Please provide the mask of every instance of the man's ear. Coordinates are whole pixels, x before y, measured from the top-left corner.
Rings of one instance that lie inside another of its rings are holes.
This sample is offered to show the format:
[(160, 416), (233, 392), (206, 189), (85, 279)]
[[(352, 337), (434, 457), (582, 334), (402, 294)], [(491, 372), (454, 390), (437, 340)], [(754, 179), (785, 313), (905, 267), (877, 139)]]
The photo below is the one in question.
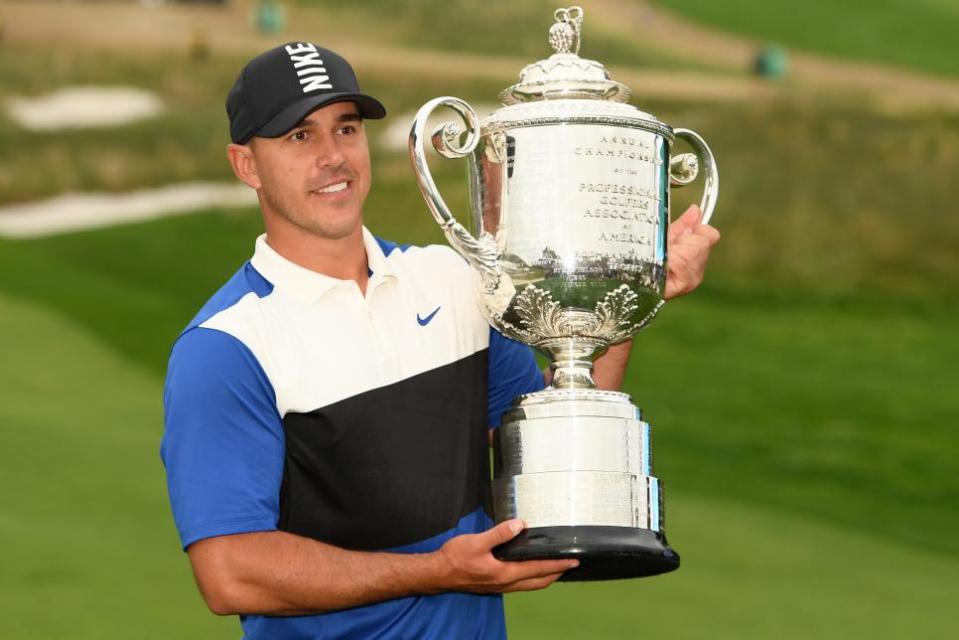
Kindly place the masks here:
[(250, 145), (241, 145), (232, 143), (227, 146), (227, 156), (233, 170), (238, 179), (247, 185), (254, 189), (260, 189), (262, 184), (257, 174), (256, 163), (253, 151)]

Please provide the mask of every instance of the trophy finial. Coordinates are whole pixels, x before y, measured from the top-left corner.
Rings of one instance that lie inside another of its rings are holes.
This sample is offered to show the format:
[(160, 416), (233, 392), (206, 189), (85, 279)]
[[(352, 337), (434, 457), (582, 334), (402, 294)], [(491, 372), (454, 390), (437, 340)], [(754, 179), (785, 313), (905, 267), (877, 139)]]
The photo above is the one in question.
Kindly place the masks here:
[(584, 11), (579, 5), (557, 9), (554, 13), (555, 22), (549, 30), (549, 42), (555, 51), (549, 58), (527, 65), (520, 73), (519, 82), (499, 94), (504, 105), (554, 99), (583, 99), (626, 102), (631, 93), (628, 87), (610, 79), (609, 74), (599, 62), (578, 57)]
[(577, 55), (580, 47), (580, 37), (584, 12), (580, 6), (573, 6), (568, 8), (557, 9), (554, 14), (555, 22), (549, 30), (549, 42), (556, 53), (563, 54), (573, 53)]

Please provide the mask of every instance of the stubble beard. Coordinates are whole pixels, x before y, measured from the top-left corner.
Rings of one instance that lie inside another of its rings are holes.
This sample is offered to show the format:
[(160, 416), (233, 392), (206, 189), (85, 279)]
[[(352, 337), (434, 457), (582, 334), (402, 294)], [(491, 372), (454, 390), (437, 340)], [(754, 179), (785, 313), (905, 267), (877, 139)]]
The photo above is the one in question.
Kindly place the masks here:
[(350, 236), (361, 222), (361, 216), (334, 221), (326, 219), (321, 215), (312, 216), (305, 212), (308, 208), (305, 203), (300, 207), (283, 195), (264, 188), (260, 192), (268, 208), (277, 216), (309, 234), (332, 240), (338, 240)]

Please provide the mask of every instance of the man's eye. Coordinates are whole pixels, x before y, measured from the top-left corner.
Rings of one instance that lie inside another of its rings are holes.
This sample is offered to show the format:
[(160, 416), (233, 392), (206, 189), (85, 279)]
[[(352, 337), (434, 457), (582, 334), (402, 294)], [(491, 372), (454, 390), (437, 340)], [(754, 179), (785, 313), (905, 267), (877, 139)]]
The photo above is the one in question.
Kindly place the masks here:
[(357, 130), (354, 125), (345, 125), (339, 130), (343, 134), (347, 134), (347, 135), (355, 133)]
[(291, 140), (299, 141), (303, 141), (307, 139), (308, 135), (306, 131), (300, 131), (293, 133), (290, 137)]

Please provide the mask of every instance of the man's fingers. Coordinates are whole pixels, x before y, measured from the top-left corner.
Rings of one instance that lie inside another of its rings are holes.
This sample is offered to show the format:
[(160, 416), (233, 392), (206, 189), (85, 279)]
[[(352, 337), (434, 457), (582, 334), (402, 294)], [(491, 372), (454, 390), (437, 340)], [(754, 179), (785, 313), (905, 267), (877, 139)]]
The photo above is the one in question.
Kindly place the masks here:
[(520, 519), (512, 519), (503, 522), (488, 530), (477, 535), (485, 547), (489, 549), (509, 541), (517, 536), (525, 527), (525, 522)]
[(683, 214), (669, 225), (668, 236), (668, 242), (680, 236), (685, 232), (690, 231), (701, 221), (701, 211), (697, 205), (691, 205)]
[(713, 243), (711, 239), (707, 236), (694, 233), (686, 234), (676, 239), (676, 245), (692, 245), (700, 247), (711, 247)]
[[(575, 559), (559, 559), (516, 561), (503, 561), (487, 556), (490, 560), (496, 563), (489, 568), (496, 566), (495, 570), (498, 575), (495, 581), (504, 586), (526, 580), (531, 580), (543, 578), (564, 572), (579, 565), (579, 561)], [(513, 519), (504, 522), (477, 536), (487, 554), (494, 547), (504, 543), (516, 537), (525, 528), (526, 524), (522, 519)]]
[(721, 236), (719, 231), (714, 227), (704, 224), (697, 224), (693, 229), (693, 234), (707, 238), (713, 244), (719, 241)]
[(668, 249), (674, 248), (681, 245), (692, 244), (698, 246), (705, 246), (710, 247), (718, 242), (720, 236), (718, 230), (708, 225), (698, 225), (691, 229), (689, 233), (685, 233), (677, 236), (671, 239), (668, 245)]
[(561, 574), (566, 571), (579, 566), (579, 561), (575, 559), (558, 559), (554, 560), (532, 560), (512, 562), (508, 562), (510, 574), (508, 575), (507, 582), (514, 583), (522, 581), (547, 577), (556, 574)]
[(505, 592), (528, 591), (542, 589), (546, 588), (560, 578), (564, 574), (561, 572), (542, 577), (521, 580), (510, 585), (506, 588)]
[(693, 234), (686, 234), (675, 239), (668, 249), (671, 257), (672, 257), (683, 251), (689, 252), (690, 250), (698, 252), (710, 249), (715, 242), (704, 236)]

